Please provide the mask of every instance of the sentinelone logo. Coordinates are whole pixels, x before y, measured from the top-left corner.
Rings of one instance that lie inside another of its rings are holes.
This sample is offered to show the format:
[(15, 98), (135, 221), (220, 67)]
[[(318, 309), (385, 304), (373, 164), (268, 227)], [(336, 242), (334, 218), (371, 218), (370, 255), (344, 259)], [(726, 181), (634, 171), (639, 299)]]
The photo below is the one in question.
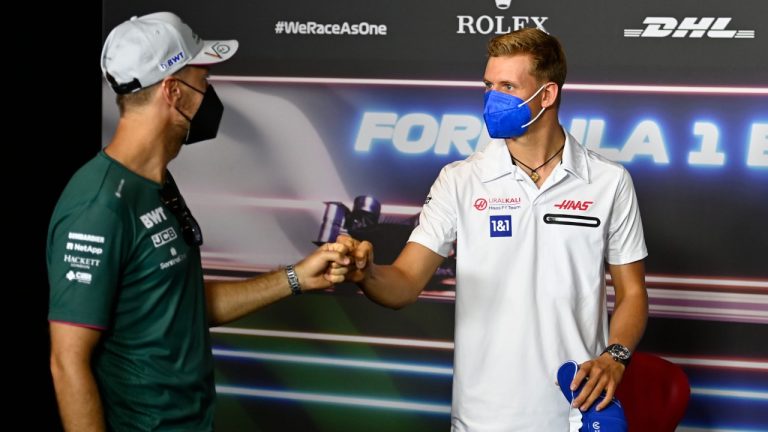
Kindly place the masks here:
[(716, 39), (755, 39), (755, 30), (726, 30), (732, 18), (728, 17), (684, 17), (680, 23), (675, 17), (646, 17), (643, 23), (647, 26), (643, 29), (624, 29), (624, 37), (630, 38), (701, 38), (705, 37)]
[(274, 30), (275, 34), (302, 35), (315, 35), (336, 36), (340, 35), (359, 36), (387, 36), (387, 24), (373, 24), (366, 22), (352, 23), (346, 22), (325, 24), (312, 21), (303, 22), (295, 21), (281, 20), (276, 22)]
[[(457, 15), (458, 27), (456, 33), (459, 34), (504, 34), (527, 27), (534, 27), (548, 33), (543, 24), (550, 18), (545, 16), (489, 15)], [(496, 7), (501, 10), (506, 10), (510, 8), (511, 0), (495, 0)]]

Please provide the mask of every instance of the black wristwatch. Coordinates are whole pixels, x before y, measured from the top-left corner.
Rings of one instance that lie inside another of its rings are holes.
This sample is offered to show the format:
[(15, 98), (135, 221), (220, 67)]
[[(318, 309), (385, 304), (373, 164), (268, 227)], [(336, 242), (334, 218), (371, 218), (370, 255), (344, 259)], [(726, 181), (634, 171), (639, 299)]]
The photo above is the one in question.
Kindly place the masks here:
[(605, 350), (601, 353), (608, 353), (612, 356), (614, 360), (626, 366), (628, 365), (631, 359), (631, 354), (630, 350), (626, 347), (620, 344), (611, 344), (605, 348)]

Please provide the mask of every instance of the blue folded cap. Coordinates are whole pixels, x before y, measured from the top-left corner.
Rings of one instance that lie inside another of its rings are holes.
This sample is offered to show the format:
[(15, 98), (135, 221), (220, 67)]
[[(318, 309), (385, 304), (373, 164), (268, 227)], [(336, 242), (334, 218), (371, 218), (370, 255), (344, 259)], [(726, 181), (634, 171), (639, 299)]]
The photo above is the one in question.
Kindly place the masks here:
[[(600, 411), (596, 411), (596, 407), (604, 400), (604, 394), (597, 398), (587, 411), (581, 412), (582, 420), (582, 427), (578, 430), (581, 432), (627, 432), (627, 426), (623, 410), (618, 400), (614, 398), (609, 405)], [(557, 374), (557, 381), (562, 392), (569, 404), (579, 395), (586, 381), (584, 379), (578, 389), (574, 391), (570, 391), (570, 385), (579, 368), (579, 364), (574, 361), (570, 360), (559, 367)]]

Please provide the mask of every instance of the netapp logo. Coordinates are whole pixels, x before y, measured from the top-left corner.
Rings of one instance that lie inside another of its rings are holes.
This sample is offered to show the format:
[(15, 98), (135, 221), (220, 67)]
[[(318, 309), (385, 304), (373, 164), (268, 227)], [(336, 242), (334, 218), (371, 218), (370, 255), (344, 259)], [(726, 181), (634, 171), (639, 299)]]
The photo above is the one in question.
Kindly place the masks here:
[(624, 37), (641, 38), (664, 38), (668, 37), (677, 38), (702, 38), (706, 35), (709, 38), (720, 39), (735, 39), (744, 38), (755, 39), (755, 30), (725, 30), (732, 18), (728, 17), (685, 17), (680, 23), (676, 18), (670, 17), (646, 17), (643, 23), (647, 26), (643, 29), (624, 29)]

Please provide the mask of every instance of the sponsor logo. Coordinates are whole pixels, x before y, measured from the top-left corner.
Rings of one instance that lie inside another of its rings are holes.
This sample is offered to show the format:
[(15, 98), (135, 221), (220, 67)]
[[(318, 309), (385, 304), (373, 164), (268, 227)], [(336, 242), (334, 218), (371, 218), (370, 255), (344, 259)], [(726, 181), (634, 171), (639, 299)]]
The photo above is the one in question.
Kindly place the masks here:
[(495, 197), (489, 198), (489, 209), (498, 211), (499, 210), (516, 210), (520, 208), (522, 201), (520, 197)]
[(521, 198), (519, 197), (503, 197), (499, 198), (490, 198), (489, 201), (492, 204), (520, 204), (521, 202)]
[(67, 279), (71, 281), (75, 280), (78, 282), (86, 284), (90, 284), (92, 280), (92, 276), (90, 273), (80, 272), (75, 272), (71, 270), (66, 275)]
[(564, 200), (558, 204), (555, 204), (554, 207), (563, 210), (577, 210), (584, 211), (588, 210), (590, 206), (595, 203), (592, 201), (580, 201), (568, 200)]
[(159, 68), (162, 72), (170, 68), (180, 61), (184, 60), (185, 56), (184, 50), (170, 57), (163, 62), (158, 65)]
[(504, 34), (524, 28), (529, 27), (535, 27), (549, 34), (544, 24), (550, 17), (528, 16), (497, 16), (483, 15), (476, 17), (469, 15), (457, 15), (458, 25), (456, 34), (480, 34), (487, 35), (492, 33), (497, 34)]
[(407, 154), (419, 154), (432, 150), (435, 154), (447, 155), (455, 151), (462, 155), (470, 155), (474, 150), (474, 146), (484, 129), (483, 124), (477, 116), (454, 114), (447, 114), (438, 119), (428, 114), (422, 113), (411, 113), (401, 116), (391, 112), (365, 112), (361, 121), (359, 132), (353, 148), (358, 152), (370, 152), (374, 144), (388, 142), (399, 152)]
[(280, 34), (317, 35), (322, 35), (333, 36), (340, 35), (363, 36), (386, 36), (388, 30), (386, 24), (372, 24), (367, 22), (351, 23), (347, 22), (339, 23), (319, 23), (312, 21), (305, 22), (281, 20), (276, 22), (274, 30), (275, 34)]
[(598, 421), (596, 421), (592, 423), (592, 428), (595, 430), (600, 430), (600, 422)]
[(512, 237), (512, 228), (511, 215), (495, 215), (490, 217), (490, 237)]
[[(363, 114), (354, 144), (354, 151), (358, 153), (389, 152), (408, 155), (436, 155), (448, 159), (455, 156), (469, 156), (479, 144), (491, 141), (479, 116), (448, 113), (436, 116), (419, 112), (410, 112), (402, 115), (392, 112), (376, 112), (368, 111)], [(619, 135), (627, 137), (613, 144), (606, 131), (617, 124), (619, 119), (607, 120), (603, 118), (577, 115), (570, 120), (569, 132), (586, 147), (613, 161), (631, 163), (648, 159), (653, 165), (669, 165), (671, 161), (668, 141), (669, 129), (658, 121), (647, 119), (630, 119), (625, 126), (622, 118), (622, 130)], [(681, 134), (694, 143), (689, 146), (687, 166), (724, 166), (727, 155), (723, 147), (722, 122), (700, 119), (694, 120)], [(747, 158), (735, 159), (749, 168), (768, 168), (768, 121), (747, 123), (739, 132), (746, 136)]]
[(167, 261), (160, 264), (160, 269), (163, 270), (175, 265), (179, 263), (185, 259), (187, 255), (184, 254), (176, 256), (170, 260)]
[(488, 204), (487, 200), (484, 198), (479, 198), (477, 199), (476, 199), (473, 205), (475, 209), (476, 209), (480, 211), (484, 210), (487, 208)]
[(731, 30), (725, 29), (733, 18), (727, 17), (685, 17), (680, 21), (673, 17), (646, 17), (643, 22), (646, 27), (642, 29), (624, 29), (624, 37), (631, 38), (701, 38), (705, 37), (716, 39), (741, 39), (746, 38), (755, 39), (755, 30)]
[(103, 253), (103, 249), (89, 245), (78, 244), (80, 243), (67, 242), (66, 247), (67, 250), (71, 250), (79, 252), (85, 252), (90, 253), (96, 255), (100, 255)]
[(74, 280), (80, 283), (86, 284), (90, 284), (92, 280), (92, 275), (89, 273), (81, 272), (77, 272), (70, 270), (65, 276), (67, 280), (72, 281)]
[(68, 239), (75, 240), (91, 242), (98, 243), (104, 243), (105, 239), (103, 236), (100, 236), (88, 234), (72, 232), (68, 232)]
[(156, 248), (161, 246), (177, 238), (177, 235), (172, 227), (155, 234), (151, 236), (153, 244)]
[(77, 267), (79, 268), (90, 269), (92, 265), (94, 267), (98, 267), (100, 263), (100, 259), (87, 258), (66, 254), (64, 256), (64, 262), (69, 263), (71, 267)]
[(157, 224), (167, 220), (164, 210), (162, 206), (160, 206), (153, 210), (140, 216), (139, 218), (146, 228), (150, 228)]
[(211, 47), (211, 51), (205, 51), (206, 55), (220, 59), (223, 57), (221, 56), (228, 54), (231, 50), (231, 48), (227, 43), (218, 42)]
[(496, 5), (498, 9), (505, 10), (509, 8), (511, 4), (511, 0), (495, 0)]
[[(547, 33), (549, 33), (543, 24), (550, 18), (545, 16), (531, 16), (481, 15), (477, 16), (471, 15), (457, 15), (457, 34), (482, 34), (487, 35), (492, 33), (497, 34), (504, 34), (527, 27), (535, 27)], [(496, 7), (500, 10), (508, 10), (511, 4), (511, 0), (495, 0)]]
[(115, 194), (116, 197), (121, 198), (121, 192), (124, 185), (125, 181), (124, 179), (121, 179)]

